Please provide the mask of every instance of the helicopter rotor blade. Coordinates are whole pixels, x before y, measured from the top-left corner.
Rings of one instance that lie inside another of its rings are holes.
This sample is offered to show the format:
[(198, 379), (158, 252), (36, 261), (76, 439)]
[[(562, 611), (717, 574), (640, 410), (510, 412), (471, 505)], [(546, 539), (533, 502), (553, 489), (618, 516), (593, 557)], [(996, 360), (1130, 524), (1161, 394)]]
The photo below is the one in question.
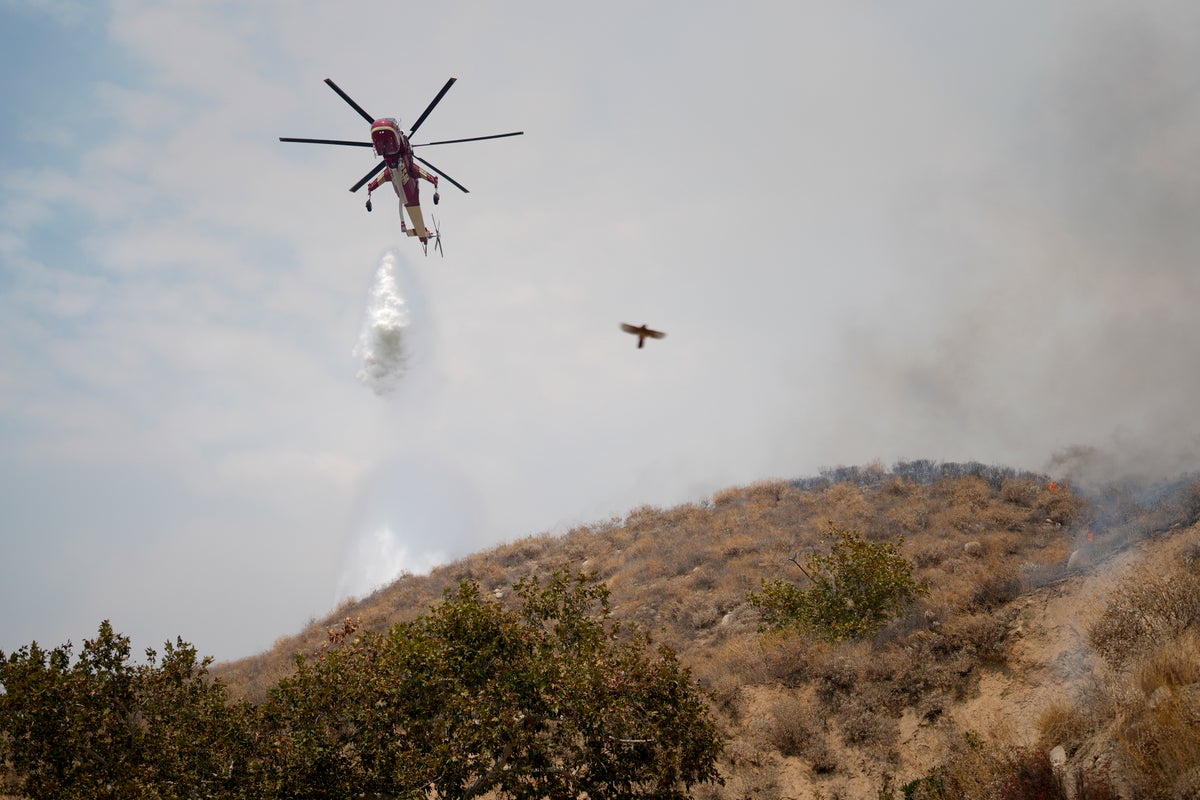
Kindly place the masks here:
[(410, 137), (416, 131), (438, 103), (439, 103), (455, 82), (457, 78), (451, 77), (436, 96), (426, 108), (413, 125), (409, 132)]
[(517, 131), (508, 133), (467, 138), (460, 139), (436, 141), (418, 144), (413, 144), (412, 147), (417, 147), (476, 141), (509, 137), (523, 135), (524, 131)]
[(356, 192), (373, 177), (386, 166), (386, 162), (381, 160), (376, 166), (354, 185), (350, 189), (351, 192)]
[(467, 189), (444, 172), (426, 160), (420, 157), (414, 155), (414, 158), (448, 181), (453, 185), (465, 193), (469, 193), (469, 190)]
[(286, 137), (279, 137), (279, 141), (284, 142), (307, 143), (348, 146), (367, 147), (373, 147), (372, 142), (364, 142), (340, 140), (319, 139)]
[(361, 107), (330, 79), (326, 77), (325, 82), (347, 103), (356, 111), (369, 123), (372, 123), (376, 120)]

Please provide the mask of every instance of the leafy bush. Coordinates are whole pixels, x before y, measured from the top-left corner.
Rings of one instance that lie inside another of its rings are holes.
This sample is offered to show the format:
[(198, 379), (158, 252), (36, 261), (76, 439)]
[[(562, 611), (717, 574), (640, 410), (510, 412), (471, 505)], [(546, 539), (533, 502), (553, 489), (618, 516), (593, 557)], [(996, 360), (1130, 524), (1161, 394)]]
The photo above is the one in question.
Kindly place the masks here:
[(166, 644), (161, 663), (155, 650), (147, 650), (145, 664), (130, 663), (130, 639), (115, 632), (107, 620), (101, 624), (96, 639), (86, 640), (76, 659), (69, 643), (48, 652), (34, 643), (6, 656), (0, 652), (0, 775), (4, 772), (3, 791), (34, 800), (79, 800), (95, 798), (153, 797), (165, 800), (205, 796), (234, 797), (252, 779), (251, 732), (252, 709), (245, 703), (227, 704), (224, 685), (208, 680), (209, 658), (199, 658), (194, 647), (181, 641)]
[(536, 577), (515, 584), (519, 605), (513, 611), (483, 594), (476, 583), (464, 580), (428, 615), (380, 633), (366, 631), (313, 659), (299, 659), (297, 673), (281, 681), (265, 702), (268, 761), (282, 798), (373, 796), (510, 797), (652, 797), (656, 800), (684, 800), (694, 784), (720, 781), (715, 765), (723, 744), (703, 698), (670, 649), (652, 650), (645, 634), (624, 632), (609, 616), (607, 589), (590, 575), (556, 571), (544, 586)]
[(686, 800), (693, 785), (723, 781), (715, 766), (724, 744), (703, 695), (669, 648), (652, 648), (645, 633), (626, 630), (610, 617), (607, 588), (588, 575), (559, 571), (544, 584), (534, 577), (513, 586), (516, 602), (507, 607), (466, 579), (426, 616), (374, 633), (347, 619), (315, 657), (297, 656), (296, 672), (276, 683), (263, 704), (228, 703), (223, 683), (207, 679), (208, 661), (182, 640), (166, 646), (162, 661), (150, 650), (145, 665), (131, 665), (129, 640), (103, 622), (98, 638), (87, 641), (73, 663), (70, 644), (48, 652), (33, 644), (0, 659), (0, 791), (31, 800), (250, 798), (285, 800), (320, 797), (608, 797)]
[(762, 614), (764, 628), (778, 629), (795, 626), (831, 641), (866, 638), (899, 615), (928, 590), (926, 585), (915, 580), (912, 575), (913, 565), (898, 552), (904, 537), (896, 543), (867, 541), (856, 531), (831, 528), (824, 534), (831, 547), (829, 553), (810, 553), (805, 564), (792, 559), (809, 580), (809, 588), (802, 588), (781, 578), (763, 582), (761, 592), (749, 592), (746, 599)]

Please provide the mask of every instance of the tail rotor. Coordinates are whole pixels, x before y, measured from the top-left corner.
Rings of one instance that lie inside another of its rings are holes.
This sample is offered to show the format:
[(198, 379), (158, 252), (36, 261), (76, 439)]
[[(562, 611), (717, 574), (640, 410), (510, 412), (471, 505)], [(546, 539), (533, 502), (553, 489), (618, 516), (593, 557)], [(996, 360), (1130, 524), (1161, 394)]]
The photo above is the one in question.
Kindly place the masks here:
[(444, 252), (442, 248), (440, 229), (439, 224), (435, 217), (431, 217), (433, 225), (434, 232), (432, 237), (434, 241), (435, 250), (444, 258)]

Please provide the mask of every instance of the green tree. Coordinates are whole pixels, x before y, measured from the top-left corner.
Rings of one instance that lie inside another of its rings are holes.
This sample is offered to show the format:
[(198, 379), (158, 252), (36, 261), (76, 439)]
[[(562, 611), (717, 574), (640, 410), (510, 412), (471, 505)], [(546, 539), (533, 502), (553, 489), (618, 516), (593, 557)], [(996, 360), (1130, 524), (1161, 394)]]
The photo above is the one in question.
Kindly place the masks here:
[(764, 581), (760, 592), (750, 592), (746, 599), (761, 612), (764, 627), (770, 629), (797, 627), (832, 641), (861, 638), (871, 635), (908, 608), (918, 596), (927, 593), (928, 587), (912, 578), (912, 564), (899, 554), (903, 536), (896, 543), (868, 541), (855, 531), (841, 530), (831, 526), (824, 535), (829, 545), (829, 553), (814, 552), (808, 555), (805, 563), (792, 559), (808, 579), (807, 589), (781, 579)]
[(264, 705), (270, 780), (265, 793), (282, 799), (327, 796), (472, 798), (488, 792), (500, 797), (685, 798), (693, 784), (721, 780), (715, 768), (722, 741), (702, 695), (669, 648), (652, 649), (645, 634), (624, 630), (610, 618), (607, 589), (591, 576), (559, 572), (544, 585), (534, 578), (517, 584), (515, 609), (481, 595), (476, 583), (464, 581), (427, 615), (382, 633), (352, 632), (315, 658), (298, 658), (296, 674), (279, 682)]
[(0, 765), (8, 772), (6, 790), (33, 800), (87, 798), (174, 798), (243, 796), (248, 784), (252, 709), (245, 704), (228, 705), (223, 686), (206, 678), (210, 659), (198, 660), (195, 649), (181, 640), (167, 645), (160, 665), (156, 651), (147, 650), (147, 663), (137, 665), (130, 663), (130, 642), (104, 620), (95, 639), (87, 640), (73, 663), (71, 643), (46, 651), (35, 642), (5, 657), (0, 652)]

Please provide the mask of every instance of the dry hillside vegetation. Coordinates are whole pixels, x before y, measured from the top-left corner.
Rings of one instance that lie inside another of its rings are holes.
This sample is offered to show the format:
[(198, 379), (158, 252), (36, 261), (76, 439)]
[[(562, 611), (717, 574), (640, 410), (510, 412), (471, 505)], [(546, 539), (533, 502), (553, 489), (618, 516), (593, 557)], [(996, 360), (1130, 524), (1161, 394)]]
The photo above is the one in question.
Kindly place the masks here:
[[(1175, 612), (1177, 606), (1200, 602), (1200, 582), (1174, 577), (1161, 584), (1165, 564), (1177, 562), (1194, 578), (1195, 564), (1178, 555), (1200, 545), (1200, 494), (1193, 479), (1148, 491), (1116, 486), (1086, 497), (1043, 476), (993, 467), (915, 462), (842, 470), (804, 481), (769, 481), (719, 492), (706, 502), (665, 509), (648, 507), (558, 536), (534, 536), (499, 546), (420, 576), (406, 576), (276, 644), (271, 651), (214, 670), (238, 694), (256, 699), (292, 669), (292, 654), (319, 650), (330, 629), (349, 616), (374, 631), (423, 613), (464, 576), (505, 600), (517, 580), (567, 566), (595, 571), (610, 589), (614, 617), (637, 623), (674, 650), (708, 691), (728, 739), (722, 768), (726, 785), (701, 789), (701, 798), (1065, 797), (1061, 775), (1085, 798), (1148, 796), (1144, 787), (1169, 775), (1181, 787), (1200, 790), (1197, 701), (1200, 697), (1200, 610)], [(772, 578), (804, 579), (789, 559), (824, 546), (831, 525), (877, 541), (903, 541), (901, 552), (930, 592), (870, 640), (831, 644), (794, 632), (764, 633), (746, 595)], [(1124, 577), (1166, 544), (1173, 549), (1152, 566), (1161, 583)], [(1130, 628), (1156, 602), (1158, 619)]]

